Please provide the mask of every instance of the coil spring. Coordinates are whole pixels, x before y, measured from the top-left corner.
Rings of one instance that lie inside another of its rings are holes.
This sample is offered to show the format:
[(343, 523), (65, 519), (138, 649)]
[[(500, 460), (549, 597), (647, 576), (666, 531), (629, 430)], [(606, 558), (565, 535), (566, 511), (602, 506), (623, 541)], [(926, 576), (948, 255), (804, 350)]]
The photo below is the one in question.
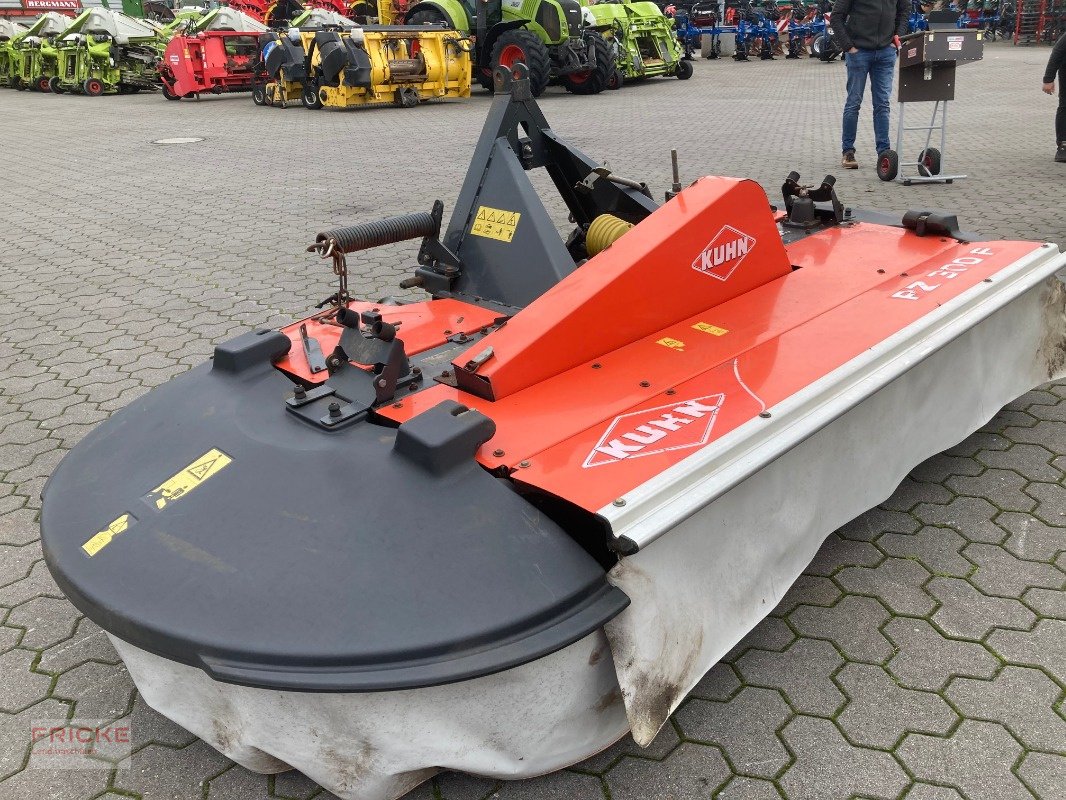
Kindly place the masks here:
[(317, 234), (315, 248), (324, 254), (331, 243), (333, 250), (350, 253), (384, 245), (437, 234), (437, 222), (429, 212), (417, 212), (411, 214), (386, 218), (381, 220), (333, 229)]

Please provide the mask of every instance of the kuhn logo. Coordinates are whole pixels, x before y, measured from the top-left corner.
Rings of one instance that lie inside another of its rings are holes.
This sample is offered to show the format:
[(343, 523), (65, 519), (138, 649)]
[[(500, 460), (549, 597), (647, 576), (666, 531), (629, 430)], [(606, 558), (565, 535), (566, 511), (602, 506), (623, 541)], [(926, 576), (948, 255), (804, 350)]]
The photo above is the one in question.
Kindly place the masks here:
[(755, 238), (727, 225), (722, 228), (692, 263), (692, 269), (723, 281), (727, 280), (738, 267), (757, 242)]
[(724, 401), (725, 393), (712, 395), (635, 412), (617, 417), (603, 434), (595, 448), (588, 455), (582, 467), (588, 468), (679, 449), (695, 447), (705, 444), (709, 438), (716, 416)]

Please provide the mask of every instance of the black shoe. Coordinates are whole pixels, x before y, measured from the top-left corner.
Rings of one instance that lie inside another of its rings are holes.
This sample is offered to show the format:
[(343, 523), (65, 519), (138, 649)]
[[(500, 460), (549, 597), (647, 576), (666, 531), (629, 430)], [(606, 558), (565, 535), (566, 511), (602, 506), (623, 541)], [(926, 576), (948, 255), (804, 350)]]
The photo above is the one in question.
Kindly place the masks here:
[(1059, 163), (1066, 163), (1066, 142), (1062, 142), (1064, 143), (1059, 143), (1054, 160)]

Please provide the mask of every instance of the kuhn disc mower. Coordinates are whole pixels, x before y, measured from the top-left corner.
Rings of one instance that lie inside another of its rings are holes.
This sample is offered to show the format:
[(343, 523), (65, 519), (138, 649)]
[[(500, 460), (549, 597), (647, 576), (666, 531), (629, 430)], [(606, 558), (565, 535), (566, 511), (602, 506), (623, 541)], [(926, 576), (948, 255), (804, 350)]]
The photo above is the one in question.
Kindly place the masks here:
[(264, 24), (243, 13), (230, 8), (221, 7), (213, 10), (170, 40), (159, 65), (162, 93), (169, 100), (176, 100), (206, 92), (216, 93), (251, 91), (253, 87), (253, 70), (258, 54), (258, 36), (268, 30)]
[(57, 42), (58, 67), (50, 85), (53, 92), (78, 92), (91, 96), (120, 93), (134, 93), (143, 89), (153, 89), (159, 86), (158, 63), (166, 42), (159, 28), (152, 23), (104, 8), (96, 8), (85, 12), (76, 19)]
[[(497, 94), (446, 230), (439, 201), (431, 210), (325, 231), (308, 248), (332, 267), (333, 293), (316, 313), (281, 330), (257, 329), (217, 345), (212, 360), (158, 387), (102, 423), (68, 453), (44, 489), (41, 523), (44, 555), (55, 580), (79, 609), (106, 630), (146, 701), (244, 766), (265, 773), (296, 767), (342, 798), (395, 799), (442, 768), (510, 779), (540, 774), (582, 760), (630, 731), (646, 745), (692, 686), (776, 604), (831, 531), (887, 497), (915, 464), (963, 439), (1010, 400), (1063, 371), (1066, 339), (1064, 256), (1048, 243), (984, 240), (960, 231), (954, 216), (919, 209), (900, 218), (843, 209), (829, 178), (813, 188), (788, 175), (779, 212), (754, 181), (708, 176), (656, 203), (643, 183), (613, 174), (548, 128), (519, 64), (507, 94)], [(404, 240), (421, 240), (412, 278), (432, 299), (410, 303), (352, 300), (346, 254)], [(564, 242), (525, 172), (545, 168), (576, 226)]]

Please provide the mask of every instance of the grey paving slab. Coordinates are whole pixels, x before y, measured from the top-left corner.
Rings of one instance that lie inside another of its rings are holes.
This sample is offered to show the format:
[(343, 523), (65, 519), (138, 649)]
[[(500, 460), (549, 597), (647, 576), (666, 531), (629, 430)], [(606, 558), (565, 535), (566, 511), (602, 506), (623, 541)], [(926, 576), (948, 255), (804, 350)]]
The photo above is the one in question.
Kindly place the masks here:
[[(451, 206), (488, 103), (487, 96), (408, 112), (390, 108), (368, 113), (266, 112), (239, 95), (177, 104), (149, 95), (90, 99), (0, 91), (0, 135), (7, 163), (32, 167), (5, 171), (5, 205), (0, 232), (0, 798), (64, 800), (190, 798), (333, 800), (303, 775), (258, 776), (233, 764), (143, 703), (102, 631), (71, 608), (47, 573), (37, 542), (40, 487), (61, 456), (111, 413), (210, 355), (213, 342), (255, 325), (280, 325), (305, 312), (333, 289), (328, 269), (302, 251), (316, 230), (429, 207), (438, 197)], [(411, 792), (411, 800), (570, 799), (689, 797), (946, 800), (1025, 797), (1058, 800), (1066, 783), (1061, 728), (1066, 649), (1066, 382), (1029, 392), (960, 444), (918, 466), (892, 497), (831, 535), (810, 567), (764, 622), (707, 675), (648, 750), (624, 741), (572, 770), (514, 783), (445, 772)], [(658, 193), (669, 184), (669, 148), (678, 147), (684, 181), (703, 174), (739, 174), (756, 178), (775, 200), (783, 177), (795, 167), (807, 178), (835, 171), (844, 203), (899, 212), (916, 205), (958, 209), (965, 223), (994, 237), (1066, 240), (1060, 197), (1066, 170), (1051, 162), (1051, 103), (1036, 85), (1047, 51), (995, 44), (959, 83), (957, 163), (971, 176), (951, 186), (902, 187), (874, 177), (868, 119), (859, 127), (860, 170), (839, 173), (837, 143), (844, 68), (812, 62), (696, 62), (692, 81), (651, 81), (585, 100), (550, 89), (542, 103), (556, 130), (619, 171), (648, 180)], [(135, 749), (127, 771), (53, 771), (25, 762), (32, 719), (68, 717), (75, 709), (128, 720)], [(395, 246), (349, 259), (354, 286), (369, 297), (396, 294), (414, 254)], [(206, 142), (186, 148), (152, 147), (153, 138), (192, 134)], [(342, 153), (346, 179), (317, 157)], [(41, 155), (58, 153), (70, 169), (54, 170)], [(80, 175), (107, 175), (88, 192)]]

